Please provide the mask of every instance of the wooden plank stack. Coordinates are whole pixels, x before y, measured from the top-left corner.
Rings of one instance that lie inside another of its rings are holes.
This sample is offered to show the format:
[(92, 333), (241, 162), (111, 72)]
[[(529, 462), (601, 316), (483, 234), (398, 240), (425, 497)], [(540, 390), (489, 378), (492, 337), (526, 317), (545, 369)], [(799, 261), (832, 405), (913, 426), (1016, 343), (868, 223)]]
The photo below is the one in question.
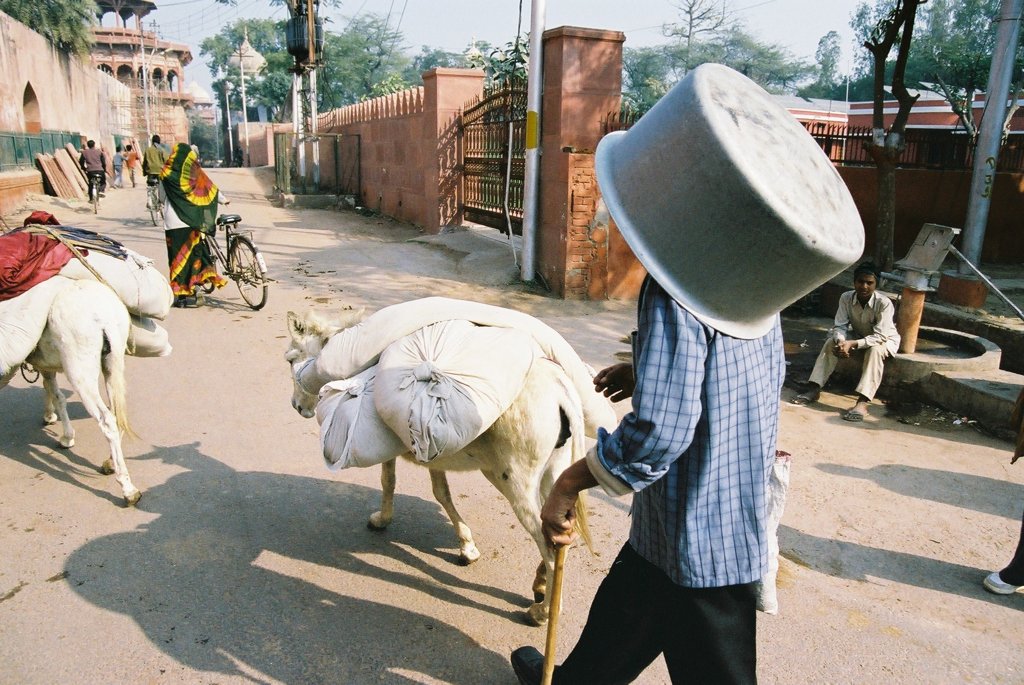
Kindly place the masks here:
[(44, 154), (37, 154), (35, 159), (51, 191), (58, 197), (70, 199), (84, 199), (88, 197), (87, 185), (84, 174), (75, 160), (77, 152), (73, 155), (65, 148), (57, 151), (52, 155)]

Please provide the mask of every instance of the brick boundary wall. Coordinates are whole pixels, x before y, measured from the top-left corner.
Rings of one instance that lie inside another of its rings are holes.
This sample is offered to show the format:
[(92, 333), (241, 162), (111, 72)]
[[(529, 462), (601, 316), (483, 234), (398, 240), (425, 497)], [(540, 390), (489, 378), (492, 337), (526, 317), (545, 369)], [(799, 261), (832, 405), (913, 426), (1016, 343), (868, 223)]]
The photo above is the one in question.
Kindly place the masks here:
[[(593, 153), (604, 134), (604, 122), (620, 110), (623, 33), (565, 26), (544, 32), (544, 85), (540, 132), (541, 152), (535, 271), (555, 295), (571, 299), (635, 299), (645, 273), (603, 207), (595, 176)], [(445, 226), (462, 224), (462, 181), (457, 118), (468, 101), (482, 92), (482, 71), (437, 68), (423, 74), (425, 86), (321, 115), (321, 131), (360, 135), (362, 153), (360, 161), (361, 195), (365, 205), (434, 233)], [(924, 222), (963, 227), (969, 183), (969, 173), (898, 169), (896, 253), (901, 258)], [(1024, 242), (1019, 239), (1018, 219), (1024, 211), (1024, 174), (997, 174), (982, 259), (990, 263), (1024, 263)], [(876, 194), (875, 168), (839, 167), (839, 171), (854, 198), (866, 226), (867, 254), (873, 253)]]
[(569, 172), (570, 182), (569, 215), (567, 223), (567, 269), (563, 296), (567, 299), (592, 300), (607, 299), (607, 287), (608, 226), (597, 217), (597, 206), (599, 198), (593, 155), (569, 154)]

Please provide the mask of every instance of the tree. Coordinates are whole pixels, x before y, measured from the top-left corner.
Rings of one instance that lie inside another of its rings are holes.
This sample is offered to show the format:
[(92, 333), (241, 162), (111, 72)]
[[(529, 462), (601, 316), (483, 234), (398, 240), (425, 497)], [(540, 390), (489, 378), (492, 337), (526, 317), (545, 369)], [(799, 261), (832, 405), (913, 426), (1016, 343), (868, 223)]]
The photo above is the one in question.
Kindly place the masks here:
[[(995, 47), (995, 19), (1000, 11), (1000, 0), (933, 0), (922, 11), (923, 29), (915, 39), (915, 50), (908, 67), (908, 78), (921, 83), (923, 87), (939, 92), (948, 102), (964, 128), (973, 139), (977, 134), (977, 124), (973, 115), (974, 94), (987, 88), (987, 81)], [(1019, 45), (1015, 73), (1019, 74), (1024, 62)]]
[(798, 84), (813, 75), (813, 67), (795, 57), (785, 48), (779, 45), (760, 42), (738, 25), (734, 25), (711, 40), (694, 45), (690, 63), (691, 67), (704, 62), (717, 62), (733, 68), (757, 83), (767, 91), (775, 93), (794, 92)]
[(404, 79), (410, 83), (415, 83), (420, 80), (423, 73), (435, 68), (463, 68), (468, 66), (467, 57), (463, 54), (451, 52), (438, 48), (423, 45), (419, 54), (412, 56), (410, 65), (403, 73)]
[(842, 86), (839, 82), (838, 73), (838, 67), (842, 53), (839, 35), (836, 31), (830, 31), (819, 40), (815, 56), (817, 67), (817, 77), (814, 83), (799, 90), (798, 94), (804, 97), (836, 98)]
[(293, 62), (285, 44), (285, 22), (266, 19), (242, 19), (222, 28), (219, 33), (204, 40), (200, 46), (200, 53), (208, 58), (208, 67), (215, 78), (212, 86), (221, 93), (226, 82), (237, 105), (241, 109), (241, 75), (239, 69), (231, 64), (231, 56), (237, 56), (237, 52), (246, 36), (252, 47), (264, 57), (266, 64), (260, 74), (245, 72), (248, 103), (265, 106), (273, 119), (280, 121), (290, 114), (291, 77), (288, 72)]
[(345, 29), (341, 33), (325, 32), (324, 43), (324, 64), (320, 71), (319, 106), (322, 111), (355, 103), (373, 95), (375, 86), (381, 91), (387, 83), (395, 84), (394, 74), (401, 76), (412, 60), (404, 54), (403, 37), (400, 31), (390, 28), (385, 18), (370, 14), (364, 14), (351, 19)]
[[(215, 126), (207, 122), (194, 112), (190, 112), (188, 116), (189, 126), (189, 142), (197, 146), (200, 151), (200, 156), (203, 160), (222, 159), (222, 154), (219, 144), (219, 137)], [(204, 165), (208, 162), (204, 161)]]
[(57, 49), (81, 57), (88, 57), (93, 41), (91, 27), (96, 24), (97, 7), (93, 0), (0, 0), (0, 10), (43, 36)]
[(679, 10), (682, 22), (663, 25), (662, 30), (665, 36), (679, 39), (681, 44), (682, 70), (684, 74), (698, 64), (694, 64), (691, 60), (695, 43), (699, 42), (699, 37), (706, 34), (710, 37), (729, 26), (730, 18), (725, 0), (720, 3), (716, 0), (677, 0), (671, 4)]
[(528, 37), (518, 36), (515, 40), (507, 42), (505, 46), (490, 49), (486, 55), (480, 50), (475, 50), (467, 54), (468, 67), (482, 69), (485, 73), (486, 85), (503, 85), (518, 79), (525, 82), (527, 75), (527, 65), (529, 54)]
[[(864, 38), (863, 45), (872, 57), (873, 75), (873, 100), (872, 139), (867, 148), (878, 168), (878, 214), (876, 234), (876, 263), (885, 271), (892, 270), (896, 188), (895, 179), (895, 163), (905, 144), (904, 133), (911, 109), (918, 96), (910, 94), (906, 87), (905, 78), (917, 9), (928, 0), (878, 0), (875, 8), (876, 16), (889, 7)], [(898, 46), (891, 78), (891, 90), (899, 105), (895, 119), (887, 131), (884, 118), (886, 69), (889, 56), (894, 46)], [(871, 12), (863, 2), (858, 11), (858, 15), (866, 16)]]
[(649, 110), (669, 89), (675, 81), (671, 65), (672, 57), (664, 48), (654, 47), (626, 48), (623, 52), (623, 91), (624, 105), (641, 115)]

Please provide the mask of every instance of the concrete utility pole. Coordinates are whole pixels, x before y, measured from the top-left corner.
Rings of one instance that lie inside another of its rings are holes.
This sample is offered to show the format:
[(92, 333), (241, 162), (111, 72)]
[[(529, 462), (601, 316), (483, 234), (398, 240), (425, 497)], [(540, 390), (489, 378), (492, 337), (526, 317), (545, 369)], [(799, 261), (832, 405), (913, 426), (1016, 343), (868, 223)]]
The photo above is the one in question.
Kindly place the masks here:
[(233, 144), (232, 125), (230, 111), (230, 102), (229, 98), (230, 82), (225, 79), (223, 82), (225, 105), (225, 111), (227, 131), (228, 149), (228, 161), (226, 166), (231, 166), (234, 160), (233, 149)]
[(525, 151), (525, 168), (523, 210), (523, 221), (521, 279), (525, 281), (533, 281), (535, 277), (535, 257), (536, 251), (540, 153), (539, 145), (540, 129), (540, 116), (543, 82), (543, 33), (545, 29), (546, 0), (532, 0), (531, 11), (530, 50), (528, 63), (527, 112)]
[(298, 175), (304, 179), (306, 171), (305, 148), (302, 142), (303, 124), (304, 118), (302, 100), (303, 95), (302, 84), (303, 77), (301, 71), (295, 71), (293, 75), (292, 91), (293, 145)]
[[(997, 30), (996, 45), (991, 66), (987, 90), (985, 114), (979, 126), (979, 135), (975, 150), (972, 179), (968, 201), (968, 207), (962, 242), (962, 252), (967, 261), (975, 265), (980, 264), (981, 255), (1003, 130), (1010, 83), (1020, 31), (1020, 24), (1024, 0), (1002, 0)], [(971, 274), (973, 270), (963, 261), (959, 267), (959, 274)]]
[(312, 183), (314, 191), (319, 191), (320, 181), (319, 141), (317, 137), (318, 129), (318, 116), (317, 71), (316, 20), (316, 7), (319, 0), (307, 0), (307, 27), (309, 44), (308, 81), (309, 87), (310, 139), (313, 143), (312, 148)]

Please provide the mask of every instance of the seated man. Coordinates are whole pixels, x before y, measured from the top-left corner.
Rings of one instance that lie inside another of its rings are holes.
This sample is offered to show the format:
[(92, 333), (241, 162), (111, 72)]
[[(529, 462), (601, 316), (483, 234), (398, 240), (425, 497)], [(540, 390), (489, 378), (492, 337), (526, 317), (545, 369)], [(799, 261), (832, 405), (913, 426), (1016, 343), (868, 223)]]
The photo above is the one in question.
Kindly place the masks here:
[[(796, 404), (806, 404), (817, 401), (821, 390), (835, 369), (839, 359), (859, 355), (863, 357), (861, 377), (856, 388), (857, 403), (842, 416), (846, 421), (863, 421), (869, 405), (882, 380), (885, 359), (896, 354), (901, 340), (894, 323), (894, 307), (890, 299), (875, 292), (879, 278), (878, 270), (872, 262), (862, 262), (854, 270), (854, 290), (845, 293), (841, 296), (833, 327), (818, 356), (808, 382), (811, 387), (792, 401)], [(852, 339), (846, 339), (852, 331)]]

